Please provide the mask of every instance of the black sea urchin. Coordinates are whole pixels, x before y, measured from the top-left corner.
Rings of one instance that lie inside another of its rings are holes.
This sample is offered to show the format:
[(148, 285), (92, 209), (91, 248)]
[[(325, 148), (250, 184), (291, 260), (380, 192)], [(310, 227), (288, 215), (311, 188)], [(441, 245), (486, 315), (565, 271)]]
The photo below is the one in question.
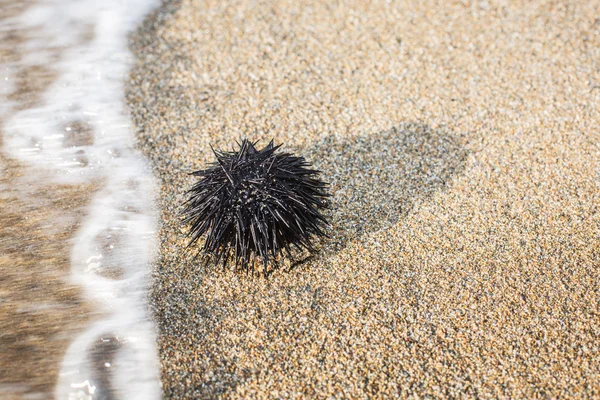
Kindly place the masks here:
[(272, 141), (261, 150), (257, 150), (256, 144), (244, 139), (236, 152), (213, 151), (217, 159), (207, 169), (193, 172), (199, 179), (188, 192), (190, 196), (185, 205), (184, 222), (191, 222), (190, 245), (196, 242), (201, 236), (206, 235), (202, 251), (213, 256), (215, 266), (222, 262), (224, 269), (228, 260), (232, 259), (236, 269), (253, 270), (256, 257), (263, 263), (265, 274), (270, 260), (274, 260), (284, 252), (291, 257), (291, 248), (314, 250), (311, 242), (314, 236), (325, 236), (324, 229), (328, 224), (321, 212), (326, 205), (326, 183), (319, 179), (319, 171), (310, 168), (311, 164), (302, 157), (279, 151), (280, 145), (274, 146)]

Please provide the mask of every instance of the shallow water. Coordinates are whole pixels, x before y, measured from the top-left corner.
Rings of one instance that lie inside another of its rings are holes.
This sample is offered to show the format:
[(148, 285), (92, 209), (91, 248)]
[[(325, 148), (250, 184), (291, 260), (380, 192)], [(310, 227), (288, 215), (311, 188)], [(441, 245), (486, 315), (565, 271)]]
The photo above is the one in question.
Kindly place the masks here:
[[(69, 185), (75, 188), (96, 187), (70, 243), (69, 283), (78, 286), (93, 309), (94, 318), (81, 332), (62, 332), (73, 337), (62, 361), (55, 396), (61, 399), (108, 398), (151, 399), (160, 397), (159, 373), (154, 328), (147, 311), (147, 291), (149, 268), (153, 254), (157, 217), (154, 204), (155, 184), (146, 162), (134, 148), (135, 140), (124, 102), (124, 85), (133, 59), (128, 47), (128, 36), (141, 22), (146, 14), (159, 4), (157, 0), (132, 0), (125, 2), (114, 0), (49, 0), (18, 7), (0, 7), (0, 31), (5, 41), (0, 60), (0, 129), (4, 156), (23, 166), (22, 178), (10, 181), (11, 190), (24, 199), (34, 199), (30, 194), (47, 185)], [(48, 229), (63, 223), (60, 212), (47, 223)]]

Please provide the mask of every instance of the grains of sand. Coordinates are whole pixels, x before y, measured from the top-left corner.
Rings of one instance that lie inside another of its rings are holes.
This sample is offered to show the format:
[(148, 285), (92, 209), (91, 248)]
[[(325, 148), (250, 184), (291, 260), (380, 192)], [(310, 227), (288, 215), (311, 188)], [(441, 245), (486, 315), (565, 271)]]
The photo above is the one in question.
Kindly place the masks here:
[[(600, 234), (600, 140), (600, 3), (596, 1), (484, 1), (406, 1), (183, 1), (167, 3), (145, 23), (133, 41), (138, 63), (132, 73), (128, 96), (141, 147), (152, 161), (161, 182), (160, 254), (154, 274), (153, 308), (159, 329), (163, 384), (166, 398), (458, 397), (477, 398), (559, 398), (600, 396)], [(180, 225), (179, 213), (191, 180), (187, 173), (202, 168), (210, 158), (210, 146), (227, 147), (242, 137), (282, 142), (315, 163), (333, 185), (332, 238), (323, 242), (317, 255), (292, 268), (274, 270), (268, 279), (200, 268), (192, 253), (184, 251), (186, 228)]]

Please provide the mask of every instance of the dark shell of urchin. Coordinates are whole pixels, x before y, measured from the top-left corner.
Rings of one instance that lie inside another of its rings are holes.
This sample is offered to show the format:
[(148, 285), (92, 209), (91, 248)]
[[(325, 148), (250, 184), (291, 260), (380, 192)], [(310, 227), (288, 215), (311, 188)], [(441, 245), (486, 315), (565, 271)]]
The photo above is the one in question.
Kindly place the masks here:
[(236, 269), (253, 270), (255, 259), (263, 263), (265, 274), (268, 263), (280, 257), (283, 252), (292, 258), (292, 249), (314, 251), (312, 242), (315, 237), (326, 236), (324, 231), (328, 224), (322, 212), (327, 205), (327, 184), (319, 178), (320, 171), (311, 169), (311, 165), (302, 157), (279, 151), (280, 145), (274, 146), (272, 141), (261, 150), (256, 149), (256, 144), (244, 139), (237, 150), (229, 152), (213, 150), (217, 160), (206, 169), (193, 172), (199, 179), (188, 192), (190, 196), (183, 211), (185, 223), (191, 223), (189, 245), (194, 244), (204, 235), (205, 241), (201, 251), (212, 256), (215, 266), (222, 262), (225, 269), (228, 260), (233, 260)]

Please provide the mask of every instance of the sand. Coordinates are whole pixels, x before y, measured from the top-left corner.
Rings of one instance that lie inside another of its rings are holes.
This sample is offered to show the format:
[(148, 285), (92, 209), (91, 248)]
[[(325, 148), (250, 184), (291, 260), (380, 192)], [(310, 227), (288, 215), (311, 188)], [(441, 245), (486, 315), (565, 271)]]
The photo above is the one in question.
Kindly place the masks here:
[[(4, 132), (0, 129), (0, 399), (52, 399), (63, 356), (73, 339), (95, 316), (92, 305), (84, 301), (81, 289), (70, 281), (71, 269), (70, 264), (71, 240), (85, 216), (85, 209), (97, 187), (97, 182), (78, 185), (54, 184), (52, 173), (17, 161), (2, 148)], [(15, 67), (16, 77), (13, 88), (0, 100), (10, 106), (6, 113), (27, 108), (37, 103), (44, 91), (55, 80), (55, 73), (49, 68), (40, 65), (32, 67)], [(26, 52), (22, 45), (25, 36), (31, 32), (12, 30), (0, 30), (0, 64), (18, 62)], [(27, 0), (18, 4), (4, 0), (0, 0), (0, 18), (14, 16), (24, 11), (32, 3)], [(6, 117), (0, 112), (0, 128)]]
[(4, 399), (38, 399), (51, 398), (58, 378), (61, 361), (74, 336), (92, 319), (92, 307), (84, 301), (80, 288), (69, 282), (71, 241), (84, 216), (84, 211), (95, 188), (91, 185), (45, 185), (29, 191), (23, 189), (38, 186), (29, 181), (29, 177), (40, 177), (39, 172), (18, 164), (13, 160), (0, 156), (0, 185), (2, 192), (0, 199), (0, 324), (0, 397)]
[[(160, 252), (153, 275), (152, 305), (159, 332), (159, 345), (165, 398), (382, 398), (386, 397), (543, 398), (592, 398), (600, 396), (600, 215), (598, 211), (600, 196), (600, 5), (599, 1), (445, 2), (211, 1), (185, 0), (168, 2), (141, 26), (132, 43), (137, 59), (127, 95), (142, 149), (152, 162), (161, 184)], [(193, 179), (187, 175), (212, 160), (210, 146), (229, 148), (242, 137), (266, 142), (272, 138), (312, 161), (332, 184), (331, 238), (321, 242), (317, 254), (292, 267), (273, 270), (268, 279), (202, 267), (185, 248), (187, 228), (180, 223), (181, 204)]]

